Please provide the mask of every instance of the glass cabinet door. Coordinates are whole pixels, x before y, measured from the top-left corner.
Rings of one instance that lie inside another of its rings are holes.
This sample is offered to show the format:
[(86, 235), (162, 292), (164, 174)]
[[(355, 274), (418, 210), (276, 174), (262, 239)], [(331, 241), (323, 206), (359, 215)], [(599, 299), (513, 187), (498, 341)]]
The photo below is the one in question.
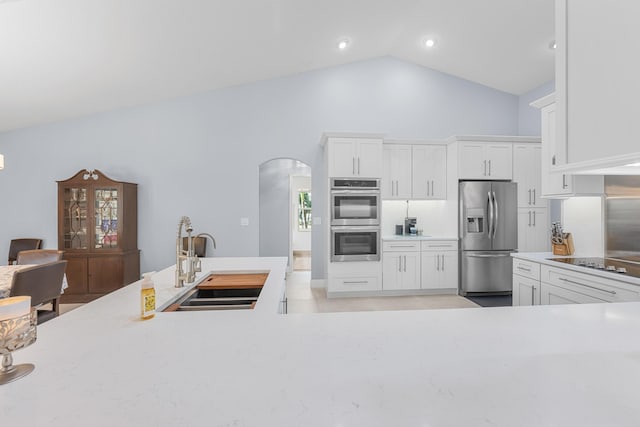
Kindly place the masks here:
[(95, 248), (100, 249), (118, 248), (118, 203), (119, 193), (117, 188), (97, 188), (94, 190), (95, 216), (95, 220), (94, 225), (95, 229), (94, 240)]
[(86, 249), (88, 245), (87, 205), (87, 189), (79, 187), (77, 188), (64, 188), (64, 208), (63, 219), (64, 241), (64, 249)]

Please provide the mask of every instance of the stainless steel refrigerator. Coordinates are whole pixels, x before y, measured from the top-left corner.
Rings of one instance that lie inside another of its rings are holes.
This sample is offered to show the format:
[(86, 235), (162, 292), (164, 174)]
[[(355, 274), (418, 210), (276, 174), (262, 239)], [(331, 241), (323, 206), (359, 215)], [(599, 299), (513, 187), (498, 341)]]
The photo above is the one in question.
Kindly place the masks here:
[(517, 250), (517, 183), (501, 181), (461, 181), (459, 185), (459, 219), (460, 251), (460, 295), (480, 293), (507, 293), (512, 291), (512, 260), (510, 254)]

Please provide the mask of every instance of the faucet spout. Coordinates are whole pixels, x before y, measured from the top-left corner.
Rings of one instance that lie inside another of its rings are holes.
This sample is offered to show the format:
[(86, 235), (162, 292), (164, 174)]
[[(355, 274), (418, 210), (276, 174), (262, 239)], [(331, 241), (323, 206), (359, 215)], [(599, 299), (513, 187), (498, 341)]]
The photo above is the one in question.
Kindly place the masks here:
[(216, 241), (214, 237), (211, 234), (207, 233), (200, 233), (195, 236), (196, 237), (203, 237), (201, 236), (208, 237), (212, 242), (214, 250), (215, 249), (217, 248), (216, 245)]

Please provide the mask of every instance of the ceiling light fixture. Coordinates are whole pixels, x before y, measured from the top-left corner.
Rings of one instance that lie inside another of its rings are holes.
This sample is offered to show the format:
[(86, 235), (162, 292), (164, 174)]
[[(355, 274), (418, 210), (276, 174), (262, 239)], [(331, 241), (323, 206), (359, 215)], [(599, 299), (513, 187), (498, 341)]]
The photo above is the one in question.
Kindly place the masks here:
[(428, 48), (434, 47), (436, 43), (436, 40), (434, 39), (429, 38), (424, 41), (425, 46)]
[(341, 50), (343, 50), (347, 48), (349, 44), (349, 40), (348, 39), (344, 39), (340, 41), (339, 40), (338, 47)]
[(0, 156), (0, 170), (4, 169), (4, 157), (1, 153)]

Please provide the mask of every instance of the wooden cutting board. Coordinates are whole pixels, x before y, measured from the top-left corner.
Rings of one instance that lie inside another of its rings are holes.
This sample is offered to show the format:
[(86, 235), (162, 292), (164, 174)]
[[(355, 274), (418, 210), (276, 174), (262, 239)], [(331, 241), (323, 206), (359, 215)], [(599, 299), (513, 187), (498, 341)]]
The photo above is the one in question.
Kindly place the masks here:
[(268, 273), (252, 273), (248, 274), (211, 274), (198, 285), (198, 289), (218, 289), (233, 288), (237, 289), (250, 288), (259, 288), (263, 286), (268, 276)]

